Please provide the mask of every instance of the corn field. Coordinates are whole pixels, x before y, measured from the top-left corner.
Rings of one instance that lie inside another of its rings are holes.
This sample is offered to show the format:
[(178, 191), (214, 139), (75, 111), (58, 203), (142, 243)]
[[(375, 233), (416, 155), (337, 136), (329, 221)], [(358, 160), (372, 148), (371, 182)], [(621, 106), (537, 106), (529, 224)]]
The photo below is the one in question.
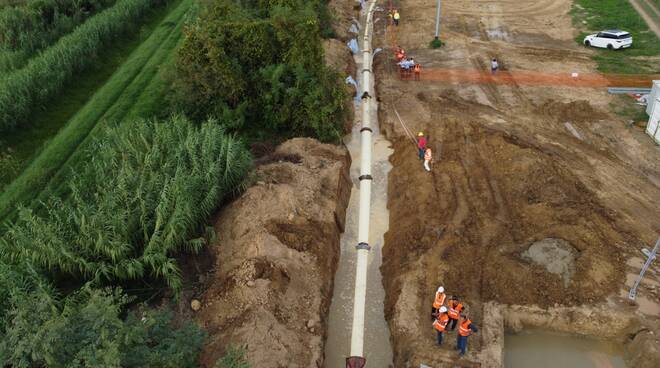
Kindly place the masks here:
[(115, 5), (91, 18), (71, 33), (61, 38), (57, 43), (43, 51), (40, 55), (31, 59), (26, 66), (0, 79), (0, 131), (6, 131), (24, 123), (34, 109), (38, 108), (61, 91), (65, 84), (71, 81), (77, 73), (91, 64), (101, 49), (117, 36), (135, 28), (139, 20), (152, 6), (155, 0), (118, 0)]
[(211, 120), (196, 127), (183, 117), (175, 116), (165, 122), (145, 121), (126, 123), (109, 129), (91, 146), (86, 163), (72, 174), (68, 184), (69, 191), (66, 195), (54, 196), (37, 208), (20, 210), (19, 219), (9, 227), (0, 245), (0, 254), (4, 254), (7, 262), (28, 262), (48, 270), (95, 282), (135, 280), (147, 277), (163, 279), (175, 292), (182, 287), (179, 269), (173, 256), (179, 251), (196, 252), (207, 242), (202, 225), (224, 198), (239, 186), (251, 165), (251, 157), (241, 142), (226, 134), (221, 126)]

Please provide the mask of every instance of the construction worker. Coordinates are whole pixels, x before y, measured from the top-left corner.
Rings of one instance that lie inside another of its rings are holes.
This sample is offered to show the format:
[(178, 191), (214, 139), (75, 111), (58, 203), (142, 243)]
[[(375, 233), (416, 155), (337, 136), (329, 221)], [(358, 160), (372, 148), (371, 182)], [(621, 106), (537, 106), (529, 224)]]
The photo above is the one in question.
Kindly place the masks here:
[(421, 69), (421, 65), (418, 63), (416, 63), (413, 68), (414, 73), (414, 77), (415, 81), (419, 81), (420, 79)]
[(447, 314), (447, 307), (441, 306), (437, 317), (433, 323), (433, 327), (435, 328), (437, 337), (437, 344), (442, 345), (443, 338), (443, 334), (449, 321), (449, 318)]
[(459, 350), (459, 356), (465, 355), (467, 347), (468, 337), (474, 333), (478, 333), (478, 329), (472, 322), (467, 315), (464, 315), (460, 324), (459, 327), (457, 339), (457, 350)]
[(418, 155), (421, 161), (424, 157), (424, 153), (426, 148), (427, 142), (427, 138), (425, 137), (423, 132), (419, 132), (418, 135), (417, 145), (418, 149)]
[(426, 171), (429, 172), (431, 171), (429, 164), (432, 162), (432, 152), (430, 147), (428, 147), (425, 149), (424, 156), (424, 164), (423, 164)]
[(399, 25), (400, 17), (400, 15), (397, 9), (394, 9), (393, 14), (394, 25), (397, 26)]
[(498, 62), (496, 58), (493, 58), (491, 61), (491, 74), (494, 75), (495, 75), (499, 67), (499, 66)]
[(447, 305), (448, 309), (448, 315), (450, 319), (450, 331), (454, 331), (463, 309), (463, 305), (456, 296), (452, 296)]
[(436, 318), (437, 318), (438, 311), (444, 304), (446, 298), (446, 294), (444, 292), (444, 286), (439, 286), (435, 294), (435, 297), (432, 308), (432, 320)]

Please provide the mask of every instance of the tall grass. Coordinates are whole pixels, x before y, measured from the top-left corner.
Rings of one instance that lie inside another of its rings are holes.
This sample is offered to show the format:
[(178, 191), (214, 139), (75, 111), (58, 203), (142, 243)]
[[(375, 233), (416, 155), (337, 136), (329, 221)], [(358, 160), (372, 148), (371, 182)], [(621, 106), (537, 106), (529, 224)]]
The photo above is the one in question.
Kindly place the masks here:
[(0, 73), (9, 71), (22, 67), (27, 60), (38, 51), (52, 44), (60, 37), (70, 32), (91, 16), (114, 4), (116, 0), (29, 0), (15, 6), (0, 7)]
[[(104, 122), (115, 122), (121, 120), (132, 110), (130, 117), (146, 117), (160, 106), (161, 101), (155, 99), (156, 94), (144, 96), (145, 91), (153, 91), (151, 84), (162, 83), (160, 75), (156, 75), (166, 63), (170, 61), (181, 36), (181, 29), (191, 4), (191, 0), (184, 0), (167, 16), (150, 36), (134, 51), (126, 62), (117, 70), (106, 84), (94, 94), (88, 102), (49, 143), (21, 174), (0, 193), (0, 220), (15, 216), (18, 203), (27, 204), (36, 197), (44, 197), (48, 195), (39, 195), (47, 185), (50, 193), (58, 189), (69, 174), (69, 170), (59, 170), (67, 163), (66, 167), (74, 167), (83, 160), (76, 157), (83, 156), (74, 154), (81, 144), (95, 135), (100, 130)], [(138, 110), (133, 109), (133, 105), (140, 105)]]
[(18, 221), (10, 226), (0, 246), (1, 253), (11, 261), (24, 260), (52, 271), (95, 282), (141, 279), (147, 277), (162, 278), (174, 291), (181, 288), (179, 269), (173, 256), (180, 251), (197, 251), (205, 244), (204, 238), (197, 237), (204, 222), (225, 196), (236, 189), (249, 169), (251, 161), (249, 153), (239, 141), (225, 133), (221, 126), (211, 120), (196, 127), (183, 117), (176, 116), (164, 122), (148, 121), (130, 121), (105, 130), (87, 152), (87, 160), (67, 182), (70, 194), (66, 196), (52, 196), (43, 203), (42, 214), (27, 208), (21, 210)]
[(112, 39), (136, 26), (140, 18), (149, 10), (155, 0), (119, 0), (116, 5), (98, 14), (86, 22), (72, 33), (62, 38), (53, 46), (44, 51), (40, 56), (33, 59), (23, 68), (12, 73), (0, 81), (0, 131), (4, 131), (23, 124), (33, 110), (58, 94), (62, 87), (73, 78), (76, 73), (84, 69), (92, 62), (100, 49), (109, 43)]

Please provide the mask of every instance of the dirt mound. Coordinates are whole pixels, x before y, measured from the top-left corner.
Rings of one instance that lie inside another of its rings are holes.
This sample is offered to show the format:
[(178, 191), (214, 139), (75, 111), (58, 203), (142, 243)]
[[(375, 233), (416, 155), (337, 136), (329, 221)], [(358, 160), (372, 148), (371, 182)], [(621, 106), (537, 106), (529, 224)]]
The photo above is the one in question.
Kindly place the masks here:
[(325, 53), (325, 64), (346, 75), (350, 75), (356, 78), (356, 67), (350, 50), (344, 43), (336, 39), (328, 39), (323, 41), (323, 45)]
[(590, 105), (589, 102), (583, 100), (573, 101), (567, 103), (551, 100), (538, 107), (539, 114), (551, 117), (560, 122), (593, 122), (608, 118), (608, 115)]
[(329, 0), (327, 3), (327, 7), (332, 19), (332, 27), (335, 34), (335, 37), (344, 42), (352, 38), (356, 37), (356, 34), (349, 32), (351, 26), (356, 19), (359, 9), (359, 2), (352, 0)]
[(351, 184), (348, 175), (350, 157), (344, 148), (321, 144), (311, 139), (294, 139), (284, 143), (271, 154), (257, 170), (257, 184), (248, 189), (242, 196), (223, 210), (216, 222), (217, 243), (211, 249), (216, 261), (215, 273), (211, 277), (210, 284), (202, 299), (202, 308), (195, 318), (209, 332), (209, 338), (201, 357), (202, 366), (210, 368), (230, 344), (246, 347), (248, 359), (252, 367), (318, 367), (322, 366), (326, 317), (332, 293), (332, 286), (339, 255), (339, 235), (343, 231), (345, 212), (349, 197)]

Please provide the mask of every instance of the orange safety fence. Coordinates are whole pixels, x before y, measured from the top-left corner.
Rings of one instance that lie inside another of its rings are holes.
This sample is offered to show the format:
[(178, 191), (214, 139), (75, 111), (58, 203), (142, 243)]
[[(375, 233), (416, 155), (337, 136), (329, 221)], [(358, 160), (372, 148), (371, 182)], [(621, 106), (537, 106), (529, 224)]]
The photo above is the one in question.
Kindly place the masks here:
[[(389, 35), (393, 59), (400, 79), (404, 80), (448, 82), (453, 83), (491, 84), (512, 85), (543, 86), (563, 86), (589, 88), (618, 87), (627, 87), (650, 88), (652, 81), (660, 79), (660, 74), (643, 75), (639, 74), (622, 74), (578, 73), (576, 77), (571, 73), (552, 73), (532, 71), (507, 71), (499, 70), (494, 75), (489, 71), (470, 69), (426, 68), (422, 74), (400, 68), (397, 64), (397, 52), (398, 48), (397, 33), (397, 28), (392, 24), (391, 17), (388, 17), (387, 31)], [(391, 0), (388, 0), (388, 11), (391, 12), (394, 8)]]
[[(456, 83), (491, 84), (538, 86), (562, 86), (591, 88), (614, 87), (629, 87), (650, 88), (652, 81), (660, 79), (660, 75), (634, 75), (589, 73), (585, 74), (561, 73), (552, 73), (532, 71), (498, 71), (494, 74), (488, 71), (470, 69), (428, 68), (420, 76), (420, 81), (434, 81)], [(412, 73), (401, 73), (400, 77), (405, 80), (413, 80)]]

